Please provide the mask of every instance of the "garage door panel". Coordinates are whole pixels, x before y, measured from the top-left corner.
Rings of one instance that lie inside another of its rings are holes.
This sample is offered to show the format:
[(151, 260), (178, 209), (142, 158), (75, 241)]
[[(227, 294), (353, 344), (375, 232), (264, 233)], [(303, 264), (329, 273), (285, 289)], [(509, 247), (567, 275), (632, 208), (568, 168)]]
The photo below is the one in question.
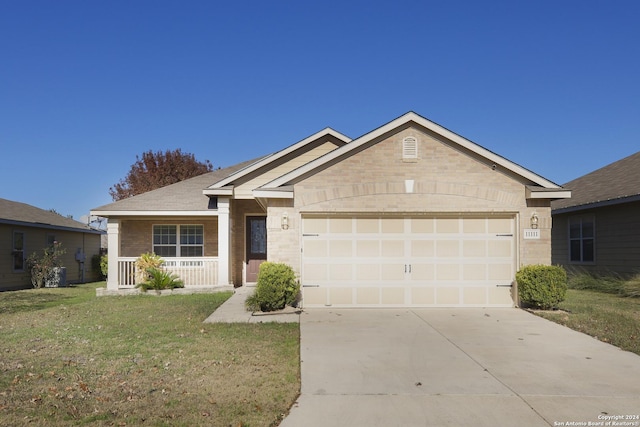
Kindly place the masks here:
[(405, 275), (405, 264), (393, 263), (391, 264), (382, 264), (381, 267), (382, 275), (381, 279), (385, 282), (399, 282), (404, 281)]
[(405, 289), (398, 287), (382, 287), (381, 290), (381, 303), (384, 305), (405, 305)]
[(475, 305), (473, 306), (482, 305), (486, 305), (487, 297), (487, 287), (466, 287), (462, 289), (463, 293), (463, 299), (462, 303), (466, 305)]
[(456, 257), (460, 256), (460, 242), (457, 240), (437, 240), (436, 243), (436, 257)]
[(514, 235), (515, 223), (514, 218), (492, 216), (448, 217), (444, 216), (424, 217), (349, 217), (303, 218), (303, 245), (301, 273), (305, 306), (428, 306), (513, 306), (510, 285), (515, 275), (515, 255), (517, 247)]
[(512, 253), (512, 244), (510, 240), (497, 240), (493, 241), (488, 241), (488, 257), (503, 257), (510, 258)]
[(460, 289), (457, 287), (436, 287), (436, 305), (461, 305), (460, 293)]
[(411, 269), (410, 280), (414, 282), (426, 282), (433, 281), (435, 277), (435, 267), (433, 263), (419, 263), (411, 262)]
[(435, 257), (435, 242), (432, 240), (428, 240), (415, 240), (411, 241), (411, 257)]
[(410, 232), (414, 234), (418, 234), (425, 233), (432, 234), (434, 231), (434, 218), (415, 218), (411, 220)]
[(378, 305), (381, 303), (380, 298), (380, 288), (376, 287), (365, 287), (356, 289), (356, 304), (361, 305)]
[(350, 218), (329, 218), (329, 233), (351, 233), (353, 228), (353, 220)]
[(334, 258), (348, 258), (352, 257), (353, 249), (352, 251), (353, 242), (349, 240), (335, 240), (329, 242), (329, 257)]
[(380, 220), (377, 218), (356, 218), (356, 233), (367, 233), (378, 234), (380, 231)]
[(381, 253), (383, 257), (396, 257), (404, 255), (404, 248), (405, 242), (401, 240), (381, 240)]
[(484, 282), (487, 278), (487, 268), (486, 264), (469, 264), (465, 263), (463, 266), (463, 281), (480, 281)]
[(326, 264), (320, 264), (305, 263), (303, 266), (303, 283), (308, 284), (316, 284), (320, 282), (325, 283), (328, 279), (328, 273)]
[(380, 268), (379, 264), (360, 264), (356, 266), (356, 281), (368, 283), (373, 282), (379, 282), (380, 278)]
[(512, 281), (512, 269), (510, 264), (503, 263), (505, 264), (488, 264), (488, 275), (489, 280), (500, 281)]
[(477, 234), (486, 233), (486, 226), (487, 220), (484, 218), (469, 218), (463, 220), (463, 233), (470, 234)]
[(362, 258), (380, 257), (380, 244), (379, 240), (362, 240), (356, 242), (356, 256)]
[(404, 233), (405, 221), (401, 218), (385, 218), (381, 220), (381, 227), (382, 233)]
[(319, 241), (318, 239), (314, 241), (308, 241), (305, 245), (305, 258), (324, 258), (328, 256), (328, 242), (323, 240)]
[(496, 234), (506, 234), (513, 233), (513, 220), (510, 218), (492, 218), (488, 224), (488, 232)]
[(328, 304), (335, 305), (350, 306), (354, 304), (353, 293), (353, 289), (350, 287), (336, 287), (334, 288), (329, 288)]
[(468, 240), (463, 242), (463, 256), (466, 258), (471, 258), (486, 257), (487, 253), (487, 242), (484, 240)]
[(440, 264), (436, 266), (436, 281), (456, 281), (460, 280), (460, 266), (457, 262), (456, 264)]
[(329, 270), (329, 280), (337, 282), (350, 281), (353, 279), (352, 274), (352, 264), (332, 264), (328, 266)]
[(436, 233), (441, 233), (439, 234), (445, 233), (450, 234), (459, 232), (460, 220), (457, 218), (437, 218), (435, 221), (436, 228)]

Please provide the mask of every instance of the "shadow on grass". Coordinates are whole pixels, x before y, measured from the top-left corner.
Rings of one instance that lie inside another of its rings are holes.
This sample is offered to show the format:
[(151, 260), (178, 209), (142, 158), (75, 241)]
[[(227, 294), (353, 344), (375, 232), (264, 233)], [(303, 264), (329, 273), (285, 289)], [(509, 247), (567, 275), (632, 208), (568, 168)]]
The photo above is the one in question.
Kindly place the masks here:
[[(0, 315), (4, 314), (8, 314), (37, 311), (61, 304), (69, 300), (75, 299), (76, 296), (70, 288), (54, 288), (50, 289), (37, 289), (14, 291), (7, 291), (0, 293)], [(69, 293), (64, 291), (69, 289)]]

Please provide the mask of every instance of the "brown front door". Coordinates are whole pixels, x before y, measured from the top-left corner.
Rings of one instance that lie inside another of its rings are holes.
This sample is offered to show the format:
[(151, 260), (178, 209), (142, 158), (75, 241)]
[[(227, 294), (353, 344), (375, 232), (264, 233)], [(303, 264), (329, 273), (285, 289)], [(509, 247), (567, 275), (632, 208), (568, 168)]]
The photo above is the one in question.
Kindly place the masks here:
[(246, 283), (256, 283), (260, 264), (267, 259), (267, 244), (266, 217), (260, 216), (248, 216), (246, 220)]

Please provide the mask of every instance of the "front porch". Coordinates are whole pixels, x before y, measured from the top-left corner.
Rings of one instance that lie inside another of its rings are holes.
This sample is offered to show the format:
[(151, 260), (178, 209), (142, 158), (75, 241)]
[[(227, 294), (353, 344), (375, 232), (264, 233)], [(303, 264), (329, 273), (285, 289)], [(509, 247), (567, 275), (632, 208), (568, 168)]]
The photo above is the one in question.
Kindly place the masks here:
[[(218, 286), (218, 257), (183, 257), (179, 258), (166, 258), (161, 268), (164, 270), (177, 275), (183, 281), (185, 288), (202, 288)], [(119, 257), (117, 260), (117, 289), (133, 289), (136, 285), (135, 281), (136, 271), (135, 265), (136, 257)]]

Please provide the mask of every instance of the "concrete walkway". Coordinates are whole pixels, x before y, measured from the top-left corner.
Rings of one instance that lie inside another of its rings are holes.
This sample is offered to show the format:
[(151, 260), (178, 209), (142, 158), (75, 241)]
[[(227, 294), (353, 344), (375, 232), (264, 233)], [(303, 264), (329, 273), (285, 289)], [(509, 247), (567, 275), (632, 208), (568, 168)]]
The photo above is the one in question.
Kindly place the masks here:
[(301, 314), (301, 396), (282, 423), (281, 427), (374, 426), (472, 426), (476, 427), (515, 426), (566, 426), (571, 425), (640, 426), (640, 357), (518, 309), (469, 309), (350, 309), (310, 309)]
[(245, 309), (245, 300), (256, 288), (243, 286), (235, 289), (232, 297), (225, 302), (206, 319), (203, 323), (255, 323), (278, 322), (282, 323), (299, 322), (301, 310), (290, 307), (288, 307), (281, 311), (268, 313), (254, 313), (250, 312)]

